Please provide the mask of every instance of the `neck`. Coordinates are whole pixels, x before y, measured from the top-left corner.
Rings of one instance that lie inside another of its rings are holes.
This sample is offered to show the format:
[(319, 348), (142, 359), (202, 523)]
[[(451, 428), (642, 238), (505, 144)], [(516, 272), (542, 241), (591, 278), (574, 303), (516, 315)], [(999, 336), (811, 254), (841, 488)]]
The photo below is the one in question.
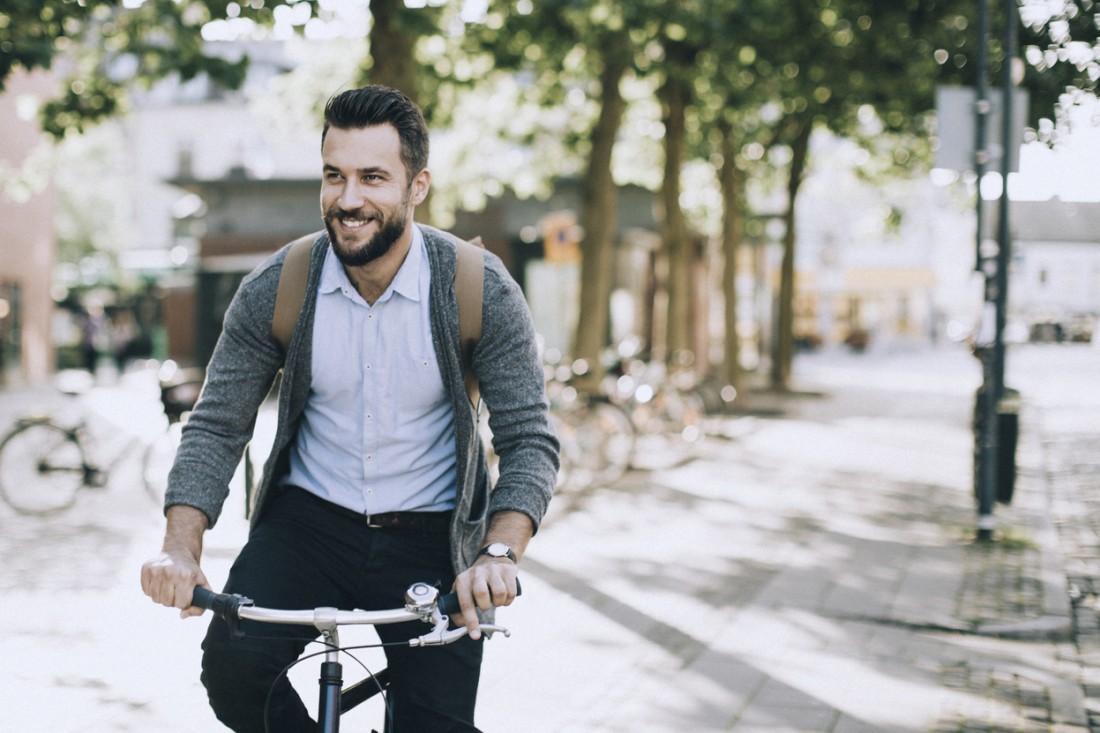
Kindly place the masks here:
[(360, 295), (368, 304), (373, 305), (389, 287), (406, 258), (411, 247), (413, 239), (411, 220), (410, 225), (386, 254), (364, 265), (358, 266), (343, 266), (349, 279)]

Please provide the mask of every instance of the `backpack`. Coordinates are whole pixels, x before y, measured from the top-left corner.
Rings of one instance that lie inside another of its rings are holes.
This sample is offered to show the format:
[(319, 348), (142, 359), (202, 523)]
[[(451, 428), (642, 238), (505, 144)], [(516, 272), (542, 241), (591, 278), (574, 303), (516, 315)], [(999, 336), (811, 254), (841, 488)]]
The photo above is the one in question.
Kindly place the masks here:
[[(472, 369), (472, 354), (481, 336), (481, 326), (484, 270), (484, 250), (480, 236), (468, 241), (449, 235), (455, 243), (457, 260), (455, 276), (455, 286), (458, 309), (460, 337), (460, 358), (467, 395), (471, 405), (476, 408), (480, 398), (479, 385)], [(286, 353), (299, 315), (303, 305), (307, 287), (313, 243), (322, 232), (316, 232), (300, 238), (290, 244), (280, 275), (271, 330), (273, 336)]]

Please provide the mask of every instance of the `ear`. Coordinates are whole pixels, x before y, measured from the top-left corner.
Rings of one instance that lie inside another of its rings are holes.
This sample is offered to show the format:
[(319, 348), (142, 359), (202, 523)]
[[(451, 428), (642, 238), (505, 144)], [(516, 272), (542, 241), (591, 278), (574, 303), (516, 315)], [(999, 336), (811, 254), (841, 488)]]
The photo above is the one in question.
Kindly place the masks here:
[(427, 197), (431, 181), (431, 175), (429, 169), (423, 169), (414, 177), (411, 188), (412, 188), (411, 203), (415, 206), (421, 204)]

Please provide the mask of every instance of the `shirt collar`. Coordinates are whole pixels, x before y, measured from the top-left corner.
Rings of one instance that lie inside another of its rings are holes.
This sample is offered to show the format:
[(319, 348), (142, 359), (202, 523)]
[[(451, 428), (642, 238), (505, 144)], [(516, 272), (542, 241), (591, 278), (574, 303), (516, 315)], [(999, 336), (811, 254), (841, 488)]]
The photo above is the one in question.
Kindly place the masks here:
[[(392, 294), (398, 294), (414, 302), (419, 302), (421, 298), (421, 272), (425, 256), (425, 245), (423, 235), (419, 227), (415, 225), (412, 228), (412, 242), (408, 254), (385, 293), (380, 297), (378, 302), (388, 300)], [(352, 293), (356, 292), (346, 272), (333, 251), (331, 243), (323, 264), (319, 288), (319, 292), (326, 293), (337, 291)]]

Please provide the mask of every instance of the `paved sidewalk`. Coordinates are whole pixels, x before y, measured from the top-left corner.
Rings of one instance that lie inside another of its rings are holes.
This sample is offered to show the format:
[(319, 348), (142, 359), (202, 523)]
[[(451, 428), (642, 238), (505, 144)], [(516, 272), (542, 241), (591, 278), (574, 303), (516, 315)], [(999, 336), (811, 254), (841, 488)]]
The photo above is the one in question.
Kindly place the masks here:
[[(1077, 653), (1058, 537), (1048, 512), (1051, 468), (1036, 427), (1044, 407), (1030, 406), (1019, 454), (1020, 476), (1014, 505), (997, 509), (999, 543), (974, 545), (970, 413), (980, 374), (969, 355), (949, 352), (892, 357), (814, 357), (800, 361), (796, 387), (825, 396), (788, 398), (783, 419), (754, 420), (737, 442), (711, 441), (690, 465), (647, 474), (632, 474), (617, 486), (563, 498), (528, 555), (529, 601), (508, 611), (519, 634), (492, 651), (507, 663), (490, 665), (488, 694), (511, 695), (517, 710), (482, 707), (487, 730), (564, 731), (1059, 731), (1088, 730), (1083, 681), (1096, 678)], [(1038, 376), (1058, 365), (1039, 362)]]
[[(498, 616), (514, 635), (489, 642), (478, 722), (487, 733), (581, 733), (731, 731), (851, 733), (855, 731), (1087, 733), (1093, 693), (1100, 693), (1100, 543), (1095, 440), (1100, 434), (1100, 409), (1083, 390), (1100, 370), (1100, 351), (1025, 350), (1012, 355), (1013, 381), (1027, 401), (1019, 456), (1020, 475), (1014, 503), (997, 507), (998, 543), (974, 545), (970, 413), (980, 374), (969, 354), (945, 350), (892, 355), (817, 354), (796, 361), (796, 388), (808, 394), (782, 399), (782, 418), (737, 418), (728, 438), (704, 441), (692, 462), (662, 470), (630, 473), (616, 485), (558, 497), (524, 561), (525, 596)], [(117, 482), (61, 519), (35, 523), (0, 507), (0, 660), (0, 731), (217, 731), (196, 679), (202, 624), (147, 603), (136, 586), (139, 563), (158, 548), (161, 519), (120, 467)], [(208, 538), (205, 567), (216, 583), (223, 578), (246, 527), (232, 507)], [(367, 708), (346, 718), (347, 730), (377, 727), (377, 712)], [(317, 668), (307, 665), (292, 677), (313, 696)], [(1057, 393), (1046, 388), (1049, 373), (1077, 375)], [(1079, 592), (1074, 607), (1067, 591), (1067, 569)]]

